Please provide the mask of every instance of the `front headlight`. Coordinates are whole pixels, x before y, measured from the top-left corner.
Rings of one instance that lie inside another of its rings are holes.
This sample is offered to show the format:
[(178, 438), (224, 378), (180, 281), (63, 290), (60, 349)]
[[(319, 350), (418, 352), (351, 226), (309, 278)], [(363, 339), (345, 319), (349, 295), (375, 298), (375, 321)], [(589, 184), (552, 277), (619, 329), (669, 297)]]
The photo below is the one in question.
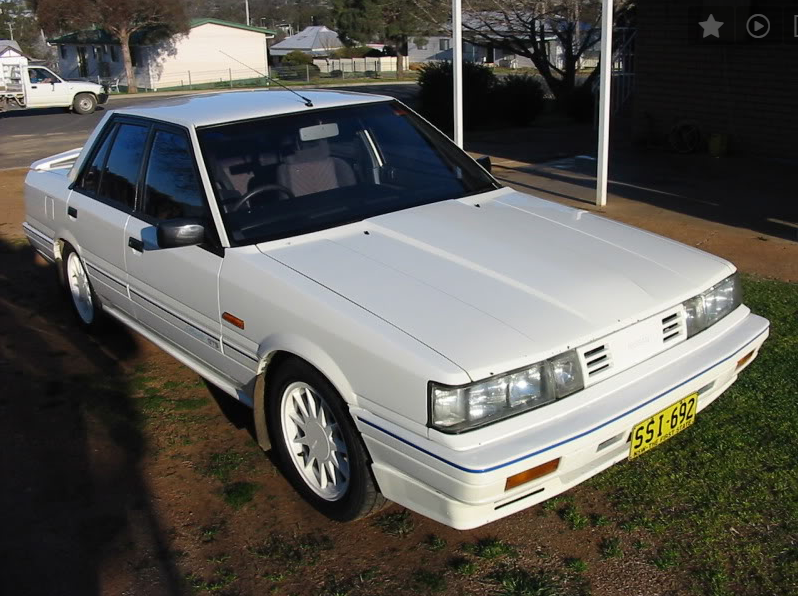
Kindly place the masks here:
[(523, 369), (460, 387), (449, 387), (430, 382), (430, 394), (431, 426), (445, 432), (453, 433), (468, 430), (537, 408), (581, 390), (584, 386), (581, 367), (576, 352), (572, 350)]
[(701, 294), (684, 302), (686, 316), (687, 336), (691, 337), (714, 324), (737, 308), (742, 302), (742, 293), (738, 275), (735, 273)]

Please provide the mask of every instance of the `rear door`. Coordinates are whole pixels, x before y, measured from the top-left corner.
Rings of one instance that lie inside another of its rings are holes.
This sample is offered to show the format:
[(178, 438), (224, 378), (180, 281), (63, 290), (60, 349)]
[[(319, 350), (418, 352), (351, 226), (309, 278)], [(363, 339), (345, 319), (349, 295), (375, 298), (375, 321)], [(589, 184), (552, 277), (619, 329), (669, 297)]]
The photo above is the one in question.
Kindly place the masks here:
[(125, 262), (125, 227), (135, 205), (137, 184), (144, 150), (149, 131), (149, 124), (112, 120), (106, 127), (84, 169), (79, 176), (68, 199), (67, 206), (68, 226), (79, 246), (75, 247), (83, 259), (93, 286), (102, 301), (133, 315), (127, 289), (127, 276)]
[[(126, 263), (131, 297), (138, 320), (166, 339), (224, 375), (227, 363), (221, 347), (221, 328), (218, 297), (218, 280), (224, 253), (220, 247), (196, 165), (186, 129), (156, 123), (151, 134), (142, 174), (139, 207), (128, 220), (125, 236)], [(200, 218), (206, 222), (207, 240), (203, 245), (164, 249), (158, 246), (156, 225), (161, 221), (183, 217)]]

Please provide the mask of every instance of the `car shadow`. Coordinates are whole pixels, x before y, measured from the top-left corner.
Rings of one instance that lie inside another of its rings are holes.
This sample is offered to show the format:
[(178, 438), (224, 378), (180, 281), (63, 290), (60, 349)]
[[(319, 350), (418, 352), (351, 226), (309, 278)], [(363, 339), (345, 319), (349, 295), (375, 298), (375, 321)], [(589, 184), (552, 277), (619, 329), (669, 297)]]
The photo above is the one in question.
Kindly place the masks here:
[(4, 594), (47, 595), (59, 594), (86, 595), (108, 593), (109, 572), (118, 557), (133, 548), (147, 553), (148, 576), (159, 593), (175, 595), (184, 593), (181, 577), (170, 560), (166, 535), (153, 508), (149, 491), (139, 469), (146, 447), (141, 418), (123, 362), (138, 354), (133, 334), (110, 320), (102, 331), (90, 336), (79, 328), (55, 280), (55, 271), (20, 240), (0, 240), (0, 366), (0, 381), (5, 391), (0, 396), (0, 435), (3, 455), (0, 464), (4, 490), (0, 491), (0, 509), (5, 513), (4, 532), (0, 535), (1, 569)]
[[(54, 108), (12, 108), (2, 112), (0, 112), (0, 118), (24, 118), (32, 116), (42, 116), (63, 115), (64, 113), (71, 112), (71, 108), (59, 107)], [(106, 110), (104, 106), (98, 105), (95, 110), (97, 112), (102, 112)]]

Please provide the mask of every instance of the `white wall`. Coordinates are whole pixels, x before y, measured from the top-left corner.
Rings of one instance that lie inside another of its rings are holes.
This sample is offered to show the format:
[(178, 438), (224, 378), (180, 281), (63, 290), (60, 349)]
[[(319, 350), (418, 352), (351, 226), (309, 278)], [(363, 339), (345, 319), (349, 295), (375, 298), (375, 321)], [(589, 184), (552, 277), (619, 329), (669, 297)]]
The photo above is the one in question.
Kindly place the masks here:
[[(177, 37), (152, 47), (149, 57), (149, 86), (157, 89), (189, 84), (189, 73), (192, 84), (229, 80), (231, 73), (233, 79), (257, 78), (259, 73), (268, 74), (266, 36), (261, 33), (208, 23), (192, 29), (188, 35)], [(233, 58), (226, 56), (222, 51)]]
[[(259, 77), (255, 71), (268, 74), (266, 36), (262, 33), (207, 23), (191, 29), (187, 35), (173, 37), (153, 46), (132, 48), (139, 56), (139, 66), (134, 68), (137, 86), (154, 89), (220, 81), (228, 81), (232, 73), (233, 80)], [(87, 78), (96, 81), (100, 76), (104, 81), (120, 79), (120, 85), (127, 86), (127, 81), (120, 46), (115, 45), (115, 62), (110, 47), (83, 45), (86, 50)], [(65, 45), (66, 56), (62, 57), (61, 46), (58, 50), (59, 74), (66, 78), (80, 78), (78, 66), (78, 45)], [(223, 55), (219, 50), (223, 51), (244, 64)], [(102, 62), (108, 63), (106, 67), (100, 66)]]

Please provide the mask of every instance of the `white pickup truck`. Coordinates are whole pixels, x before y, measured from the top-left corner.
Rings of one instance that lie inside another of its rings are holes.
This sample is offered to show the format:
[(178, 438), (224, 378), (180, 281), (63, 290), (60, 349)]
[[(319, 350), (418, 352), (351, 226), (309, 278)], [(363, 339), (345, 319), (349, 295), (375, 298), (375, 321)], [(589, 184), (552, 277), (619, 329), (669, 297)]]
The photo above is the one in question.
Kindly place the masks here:
[(64, 107), (80, 115), (93, 113), (97, 105), (105, 103), (108, 98), (108, 89), (103, 85), (86, 81), (64, 80), (46, 67), (38, 66), (12, 65), (0, 65), (0, 114), (10, 106), (22, 108), (41, 108)]
[(27, 239), (45, 258), (55, 263), (78, 322), (89, 330), (108, 315), (139, 332), (252, 410), (259, 445), (274, 449), (283, 472), (305, 499), (333, 519), (352, 520), (374, 511), (386, 498), (458, 529), (472, 528), (511, 514), (563, 492), (623, 459), (639, 456), (692, 425), (754, 359), (768, 334), (769, 323), (744, 306), (735, 267), (721, 258), (632, 227), (503, 187), (488, 171), (407, 107), (389, 97), (339, 92), (259, 91), (201, 95), (107, 112), (85, 147), (34, 163), (25, 186)]

